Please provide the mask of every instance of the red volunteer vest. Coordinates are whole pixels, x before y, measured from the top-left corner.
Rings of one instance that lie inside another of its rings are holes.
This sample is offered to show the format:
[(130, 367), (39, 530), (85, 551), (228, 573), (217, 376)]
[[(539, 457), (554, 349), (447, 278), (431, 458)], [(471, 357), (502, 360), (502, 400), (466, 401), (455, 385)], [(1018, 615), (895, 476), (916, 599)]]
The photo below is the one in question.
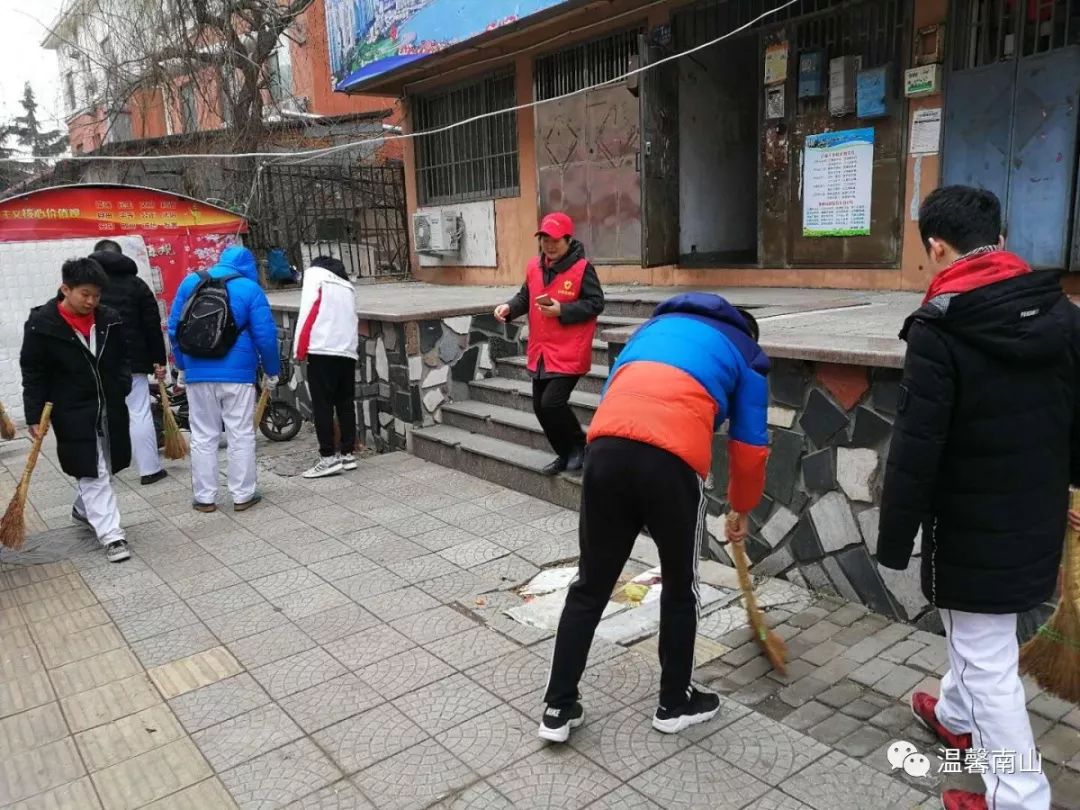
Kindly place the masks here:
[(565, 325), (559, 319), (543, 315), (536, 306), (536, 298), (545, 293), (561, 305), (578, 300), (581, 294), (581, 286), (587, 263), (584, 259), (578, 260), (572, 267), (556, 276), (550, 286), (544, 286), (542, 266), (537, 256), (528, 263), (527, 282), (530, 302), (529, 315), (529, 335), (527, 351), (528, 370), (536, 372), (542, 356), (546, 371), (571, 375), (584, 375), (590, 371), (592, 363), (592, 348), (597, 322), (594, 318), (581, 324)]

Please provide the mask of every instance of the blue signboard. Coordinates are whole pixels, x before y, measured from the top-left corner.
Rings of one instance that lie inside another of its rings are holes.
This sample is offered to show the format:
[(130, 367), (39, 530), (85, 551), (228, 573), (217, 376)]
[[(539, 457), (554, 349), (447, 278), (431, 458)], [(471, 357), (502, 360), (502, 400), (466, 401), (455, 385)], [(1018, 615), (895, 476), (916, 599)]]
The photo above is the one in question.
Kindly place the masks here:
[(537, 13), (559, 5), (567, 0), (324, 0), (331, 67), (336, 91), (346, 91), (359, 84), (484, 33), (518, 21)]

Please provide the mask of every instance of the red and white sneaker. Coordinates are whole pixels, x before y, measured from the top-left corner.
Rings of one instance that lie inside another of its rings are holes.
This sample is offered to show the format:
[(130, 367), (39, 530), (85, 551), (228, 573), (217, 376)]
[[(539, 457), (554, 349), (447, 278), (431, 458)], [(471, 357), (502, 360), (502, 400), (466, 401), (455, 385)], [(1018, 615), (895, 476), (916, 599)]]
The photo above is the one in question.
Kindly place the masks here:
[(927, 693), (917, 692), (912, 695), (911, 704), (912, 712), (917, 721), (937, 737), (946, 748), (967, 751), (973, 747), (971, 734), (955, 734), (951, 732), (937, 719), (936, 710), (938, 699)]
[(983, 794), (974, 793), (960, 790), (947, 790), (942, 795), (942, 804), (943, 810), (988, 810), (988, 804)]

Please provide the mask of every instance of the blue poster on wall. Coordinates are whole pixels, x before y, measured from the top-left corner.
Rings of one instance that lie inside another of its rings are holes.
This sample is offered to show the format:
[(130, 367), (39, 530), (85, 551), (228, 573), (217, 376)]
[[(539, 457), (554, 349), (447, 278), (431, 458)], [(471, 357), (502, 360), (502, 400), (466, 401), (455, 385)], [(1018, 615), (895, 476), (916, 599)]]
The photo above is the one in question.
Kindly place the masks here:
[(857, 98), (857, 117), (866, 119), (886, 117), (887, 113), (888, 85), (889, 66), (883, 66), (877, 68), (859, 71), (856, 78)]
[(336, 91), (346, 91), (363, 82), (482, 34), (559, 5), (566, 0), (324, 0), (331, 67)]

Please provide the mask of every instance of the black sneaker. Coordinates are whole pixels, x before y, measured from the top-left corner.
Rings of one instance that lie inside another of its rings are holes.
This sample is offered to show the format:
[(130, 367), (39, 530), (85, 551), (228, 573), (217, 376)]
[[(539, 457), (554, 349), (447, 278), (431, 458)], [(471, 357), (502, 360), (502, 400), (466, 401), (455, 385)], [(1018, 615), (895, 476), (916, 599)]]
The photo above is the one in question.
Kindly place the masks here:
[(158, 482), (168, 477), (168, 472), (163, 469), (155, 473), (141, 477), (140, 482), (142, 486), (148, 486)]
[(567, 461), (566, 472), (579, 472), (584, 468), (585, 452), (584, 448), (578, 448), (571, 453)]
[(720, 706), (719, 696), (713, 693), (705, 692), (692, 688), (689, 691), (688, 701), (680, 706), (669, 709), (659, 706), (652, 722), (653, 728), (665, 734), (675, 734), (695, 725), (709, 721), (718, 713)]
[(570, 735), (570, 730), (581, 726), (584, 722), (584, 710), (580, 703), (575, 703), (571, 708), (561, 709), (550, 706), (546, 707), (543, 718), (538, 730), (538, 736), (542, 739), (550, 742), (563, 743), (567, 741)]
[(542, 469), (542, 474), (546, 476), (555, 476), (567, 470), (568, 464), (568, 459), (564, 457), (559, 457)]
[(129, 560), (131, 555), (125, 540), (119, 540), (108, 544), (105, 548), (107, 558), (110, 563), (118, 563)]

